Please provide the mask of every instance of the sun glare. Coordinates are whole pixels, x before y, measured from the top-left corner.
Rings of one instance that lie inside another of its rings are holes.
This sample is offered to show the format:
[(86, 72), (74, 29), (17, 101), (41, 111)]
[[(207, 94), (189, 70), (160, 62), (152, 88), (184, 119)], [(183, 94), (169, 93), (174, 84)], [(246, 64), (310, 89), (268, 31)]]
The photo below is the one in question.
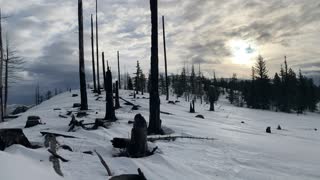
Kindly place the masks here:
[(254, 45), (247, 42), (243, 40), (233, 40), (229, 43), (233, 57), (232, 58), (233, 63), (238, 64), (246, 65), (250, 65), (253, 63), (253, 59), (256, 55)]

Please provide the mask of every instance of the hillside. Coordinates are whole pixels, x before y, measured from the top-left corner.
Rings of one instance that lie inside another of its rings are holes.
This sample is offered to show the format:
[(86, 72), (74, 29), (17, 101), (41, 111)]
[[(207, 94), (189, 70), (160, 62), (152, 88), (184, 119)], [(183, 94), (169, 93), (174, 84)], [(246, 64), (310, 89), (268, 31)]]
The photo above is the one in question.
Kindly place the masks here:
[[(81, 153), (85, 151), (98, 151), (106, 161), (114, 175), (137, 173), (137, 168), (141, 168), (147, 179), (154, 180), (170, 180), (177, 179), (190, 180), (199, 179), (203, 180), (222, 179), (258, 179), (262, 180), (273, 179), (320, 179), (320, 131), (315, 131), (315, 128), (320, 129), (320, 115), (313, 113), (303, 115), (289, 114), (235, 107), (231, 105), (223, 98), (217, 103), (215, 112), (209, 112), (207, 105), (196, 104), (196, 114), (188, 114), (189, 104), (180, 98), (181, 103), (169, 104), (162, 98), (161, 110), (173, 114), (169, 115), (161, 114), (162, 123), (165, 127), (174, 131), (174, 135), (193, 136), (215, 138), (215, 140), (177, 139), (173, 141), (157, 141), (148, 145), (152, 147), (159, 146), (155, 154), (149, 157), (134, 159), (122, 157), (112, 157), (120, 151), (113, 148), (110, 140), (116, 137), (129, 137), (132, 125), (128, 124), (128, 120), (133, 120), (134, 114), (141, 113), (148, 121), (148, 114), (149, 100), (141, 97), (149, 97), (138, 95), (139, 99), (132, 99), (128, 91), (121, 91), (120, 96), (142, 107), (138, 111), (132, 111), (131, 107), (120, 101), (122, 108), (116, 111), (118, 121), (114, 123), (107, 129), (101, 128), (97, 130), (89, 131), (79, 128), (74, 132), (67, 132), (71, 117), (60, 119), (59, 114), (64, 115), (70, 110), (75, 110), (71, 105), (79, 101), (79, 97), (72, 97), (72, 94), (80, 92), (75, 91), (71, 93), (67, 92), (54, 97), (31, 109), (17, 119), (0, 124), (0, 128), (23, 128), (29, 115), (38, 115), (45, 124), (25, 129), (24, 133), (32, 143), (43, 144), (44, 140), (39, 131), (50, 131), (78, 137), (74, 139), (57, 137), (58, 142), (62, 145), (67, 145), (72, 148), (73, 152), (62, 149), (58, 149), (58, 154), (71, 161), (61, 163), (61, 169), (64, 175), (64, 179), (76, 180), (107, 180), (107, 175), (97, 156)], [(49, 154), (45, 148), (35, 149), (28, 149), (18, 144), (7, 148), (4, 152), (0, 152), (0, 174), (3, 179), (17, 180), (24, 179), (63, 179), (56, 175), (49, 160)], [(89, 103), (89, 116), (82, 118), (85, 122), (94, 122), (95, 119), (104, 117), (105, 103), (103, 99), (96, 101), (96, 97), (90, 91), (88, 95)], [(268, 134), (264, 131), (269, 125), (272, 129), (272, 133)], [(198, 114), (202, 114), (206, 119), (194, 118)], [(279, 124), (284, 130), (275, 130)], [(54, 110), (54, 108), (61, 108), (61, 110)]]

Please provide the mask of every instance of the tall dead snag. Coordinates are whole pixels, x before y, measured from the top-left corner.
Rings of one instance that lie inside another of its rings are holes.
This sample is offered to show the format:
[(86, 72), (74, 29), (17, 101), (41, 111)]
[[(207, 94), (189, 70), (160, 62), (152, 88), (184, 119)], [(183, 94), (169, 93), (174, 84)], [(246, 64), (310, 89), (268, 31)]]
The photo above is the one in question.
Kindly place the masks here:
[(215, 109), (214, 108), (214, 104), (216, 97), (215, 98), (216, 94), (215, 96), (215, 90), (213, 86), (211, 86), (210, 85), (208, 94), (209, 98), (210, 107), (209, 111), (214, 111)]
[(102, 52), (102, 58), (103, 72), (103, 78), (104, 86), (104, 90), (106, 90), (106, 80), (105, 71), (106, 73), (105, 69), (105, 65), (104, 52)]
[(3, 77), (2, 78), (3, 72), (3, 64), (4, 56), (3, 58), (4, 54), (3, 49), (2, 32), (2, 23), (1, 8), (0, 11), (0, 49), (1, 53), (0, 66), (0, 122), (3, 122), (4, 121), (3, 116), (4, 116), (3, 111), (3, 85), (2, 81)]
[(91, 13), (91, 40), (92, 56), (92, 64), (93, 76), (94, 92), (97, 92), (96, 77), (95, 67), (94, 52), (94, 35), (93, 30), (94, 32), (93, 27), (93, 16)]
[(109, 67), (107, 67), (106, 78), (106, 109), (105, 120), (112, 121), (116, 121), (115, 112), (113, 101), (113, 97), (112, 82), (112, 75)]
[(149, 118), (149, 122), (148, 133), (151, 134), (163, 134), (163, 131), (161, 127), (160, 112), (160, 102), (158, 86), (159, 71), (158, 62), (158, 5), (157, 0), (150, 0), (151, 18), (152, 29), (151, 36), (151, 71), (150, 96), (149, 109), (150, 113)]
[(195, 113), (195, 100), (192, 100), (192, 102), (190, 102), (190, 111), (188, 112), (192, 113)]
[[(98, 34), (98, 17), (97, 13), (98, 11), (98, 4), (97, 0), (96, 1), (96, 48), (97, 68), (97, 93), (100, 94), (101, 94), (100, 78), (99, 65), (99, 46), (98, 41), (99, 43)], [(104, 71), (103, 73), (105, 73)]]
[(162, 16), (163, 33), (163, 37), (164, 53), (165, 69), (165, 73), (166, 89), (166, 100), (169, 100), (169, 86), (168, 88), (169, 84), (168, 80), (167, 67), (167, 59), (166, 44), (165, 26), (165, 23), (164, 16)]
[(9, 68), (8, 63), (9, 65), (9, 41), (7, 36), (6, 43), (6, 52), (5, 69), (5, 79), (4, 77), (5, 81), (4, 98), (4, 107), (3, 112), (4, 116), (7, 116), (7, 110), (8, 94), (8, 74), (9, 74), (8, 72)]
[(119, 56), (119, 51), (117, 51), (117, 56), (118, 70), (118, 88), (121, 89), (121, 82), (120, 78), (121, 80), (120, 69), (120, 58), (119, 60), (120, 56), (119, 58), (120, 54)]
[(83, 13), (82, 4), (82, 0), (78, 0), (78, 14), (79, 32), (79, 67), (80, 85), (81, 103), (81, 110), (88, 110), (87, 96), (86, 85), (85, 69), (84, 58), (84, 54), (83, 35)]
[(115, 109), (119, 109), (120, 108), (119, 97), (119, 86), (118, 81), (116, 81), (116, 85), (115, 88), (116, 86), (115, 95), (116, 93), (115, 102)]

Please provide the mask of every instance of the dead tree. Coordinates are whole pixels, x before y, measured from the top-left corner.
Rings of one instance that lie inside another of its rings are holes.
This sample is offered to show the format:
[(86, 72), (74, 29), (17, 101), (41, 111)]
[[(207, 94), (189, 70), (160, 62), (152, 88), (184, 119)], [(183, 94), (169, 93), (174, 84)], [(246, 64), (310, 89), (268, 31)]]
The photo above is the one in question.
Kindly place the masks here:
[(2, 20), (1, 9), (0, 12), (0, 49), (1, 53), (0, 66), (0, 122), (3, 122), (4, 121), (3, 116), (4, 116), (3, 111), (3, 81), (2, 83), (3, 77), (3, 66), (4, 54), (3, 49), (2, 32)]
[(93, 27), (93, 16), (91, 13), (91, 40), (92, 56), (92, 66), (93, 74), (93, 78), (94, 92), (97, 92), (96, 77), (95, 67), (94, 52), (94, 34), (93, 30), (94, 32)]
[(119, 86), (118, 81), (116, 81), (116, 85), (115, 88), (116, 86), (115, 95), (116, 93), (115, 100), (115, 109), (119, 109), (120, 108), (119, 97)]
[(88, 110), (87, 94), (86, 87), (85, 67), (84, 60), (84, 54), (83, 35), (83, 15), (82, 0), (78, 0), (78, 14), (79, 32), (79, 67), (80, 85), (81, 103), (81, 110)]
[(3, 113), (5, 117), (7, 114), (7, 109), (8, 93), (8, 76), (9, 72), (8, 74), (9, 66), (8, 68), (9, 58), (9, 45), (8, 38), (7, 36), (6, 43), (6, 54), (5, 69), (5, 82), (4, 97), (4, 106)]
[(166, 99), (168, 102), (169, 98), (169, 86), (168, 88), (169, 84), (168, 80), (167, 67), (167, 59), (166, 44), (165, 26), (165, 23), (164, 16), (162, 16), (163, 33), (163, 37), (164, 53), (165, 69), (165, 73), (166, 89)]
[(102, 58), (103, 72), (103, 78), (104, 86), (104, 90), (106, 90), (106, 79), (105, 72), (106, 74), (105, 67), (105, 63), (104, 52), (102, 52)]
[(163, 131), (161, 127), (160, 112), (160, 102), (158, 86), (159, 86), (158, 81), (159, 74), (158, 59), (158, 1), (156, 0), (150, 0), (151, 20), (152, 27), (151, 38), (151, 73), (150, 94), (149, 109), (150, 113), (149, 118), (149, 122), (148, 133), (151, 134), (163, 134)]
[(120, 58), (119, 60), (120, 56), (119, 58), (120, 54), (119, 56), (119, 51), (117, 51), (117, 56), (118, 70), (118, 88), (121, 89), (121, 82), (120, 78), (121, 80), (120, 69)]
[(127, 148), (127, 152), (130, 158), (131, 157), (136, 157), (134, 158), (144, 157), (146, 156), (148, 151), (147, 140), (147, 125), (146, 121), (142, 115), (141, 114), (137, 114), (134, 118), (134, 124), (131, 133), (131, 138), (129, 144)]
[(209, 111), (214, 111), (215, 110), (214, 105), (214, 104), (216, 97), (215, 98), (216, 94), (215, 96), (215, 90), (213, 86), (211, 86), (210, 85), (208, 94), (209, 98), (210, 107)]
[(192, 100), (192, 102), (190, 102), (190, 111), (188, 112), (192, 113), (195, 113), (195, 100)]
[(96, 1), (96, 54), (97, 58), (96, 56), (97, 60), (97, 87), (98, 85), (97, 89), (98, 87), (97, 92), (99, 94), (101, 94), (100, 77), (99, 66), (99, 47), (98, 40), (99, 42), (98, 35), (98, 17), (97, 13), (98, 11), (98, 4), (97, 0)]
[(116, 121), (115, 112), (113, 101), (113, 97), (112, 82), (112, 75), (109, 67), (107, 67), (106, 78), (106, 110), (105, 118), (103, 119), (110, 121)]

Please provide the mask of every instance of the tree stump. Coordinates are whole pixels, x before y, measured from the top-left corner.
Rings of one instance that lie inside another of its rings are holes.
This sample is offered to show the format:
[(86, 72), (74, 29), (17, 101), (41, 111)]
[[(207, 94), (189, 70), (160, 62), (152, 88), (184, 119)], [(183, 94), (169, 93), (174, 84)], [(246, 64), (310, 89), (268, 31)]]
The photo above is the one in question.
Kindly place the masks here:
[(25, 128), (27, 128), (35, 126), (42, 123), (41, 122), (41, 121), (39, 116), (28, 116), (27, 122), (26, 123)]
[(142, 115), (141, 114), (137, 114), (134, 119), (133, 130), (132, 128), (131, 134), (131, 138), (129, 144), (127, 148), (127, 151), (130, 157), (134, 157), (138, 158), (141, 157), (145, 157), (148, 151), (147, 140), (147, 125), (146, 121)]
[(24, 146), (28, 148), (32, 148), (32, 146), (27, 138), (24, 134), (22, 130), (23, 129), (0, 129), (0, 150), (4, 150), (8, 147), (14, 144), (19, 144)]
[(267, 133), (271, 133), (271, 127), (267, 127), (266, 132)]

